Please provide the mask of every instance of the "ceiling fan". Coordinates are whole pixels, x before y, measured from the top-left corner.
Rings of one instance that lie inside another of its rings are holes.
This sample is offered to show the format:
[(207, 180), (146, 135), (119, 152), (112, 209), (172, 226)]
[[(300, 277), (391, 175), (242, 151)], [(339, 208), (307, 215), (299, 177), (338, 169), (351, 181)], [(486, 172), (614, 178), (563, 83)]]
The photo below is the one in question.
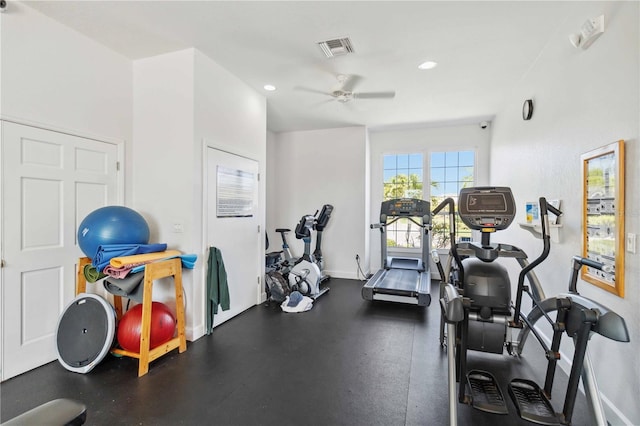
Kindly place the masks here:
[(338, 86), (334, 90), (327, 92), (302, 87), (298, 87), (296, 89), (314, 93), (331, 96), (335, 100), (342, 103), (346, 103), (356, 99), (390, 99), (395, 97), (395, 91), (371, 92), (361, 92), (353, 91), (358, 82), (362, 80), (362, 76), (354, 75), (337, 74), (336, 78), (338, 82)]

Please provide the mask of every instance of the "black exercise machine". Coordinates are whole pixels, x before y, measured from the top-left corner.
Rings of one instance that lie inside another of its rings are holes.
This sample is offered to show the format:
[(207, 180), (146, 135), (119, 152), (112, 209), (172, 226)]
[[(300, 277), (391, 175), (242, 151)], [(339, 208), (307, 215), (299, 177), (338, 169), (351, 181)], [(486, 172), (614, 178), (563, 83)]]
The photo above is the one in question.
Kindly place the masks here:
[(49, 425), (54, 426), (79, 426), (85, 423), (87, 415), (87, 409), (85, 405), (77, 401), (64, 398), (60, 398), (48, 402), (34, 408), (1, 424), (1, 426)]
[[(371, 229), (379, 229), (381, 237), (381, 260), (382, 268), (369, 279), (362, 289), (362, 297), (366, 300), (381, 300), (429, 306), (431, 300), (430, 289), (429, 250), (430, 244), (429, 233), (431, 222), (430, 202), (424, 200), (403, 198), (385, 201), (381, 204), (380, 223), (371, 225)], [(420, 258), (387, 257), (387, 226), (404, 217), (420, 227), (422, 240), (421, 245), (422, 249)], [(421, 221), (415, 221), (416, 216)]]
[[(480, 410), (496, 414), (507, 414), (508, 410), (500, 388), (493, 375), (487, 371), (475, 370), (467, 371), (467, 357), (470, 350), (501, 354), (505, 348), (513, 355), (521, 354), (528, 335), (532, 332), (543, 348), (548, 362), (544, 386), (542, 390), (533, 380), (513, 379), (507, 387), (521, 419), (546, 425), (570, 424), (581, 374), (589, 405), (598, 424), (606, 422), (594, 374), (589, 361), (587, 346), (590, 336), (595, 333), (617, 341), (628, 342), (629, 336), (624, 319), (604, 306), (578, 294), (576, 287), (578, 272), (583, 264), (601, 270), (603, 265), (588, 259), (574, 257), (569, 293), (546, 299), (533, 270), (549, 255), (550, 245), (548, 210), (557, 215), (562, 213), (549, 205), (544, 198), (540, 198), (541, 225), (544, 248), (538, 259), (529, 264), (524, 253), (514, 246), (490, 243), (490, 234), (511, 224), (515, 216), (515, 205), (510, 189), (503, 187), (464, 188), (459, 195), (459, 216), (467, 226), (482, 233), (482, 243), (455, 243), (455, 204), (450, 198), (434, 209), (434, 214), (449, 206), (452, 245), (446, 270), (439, 265), (441, 274), (442, 344), (445, 336), (448, 355), (450, 424), (457, 425), (457, 402), (468, 404)], [(558, 360), (561, 339), (564, 333), (574, 340), (575, 349), (562, 412), (555, 412), (550, 400), (552, 387)], [(503, 267), (493, 261), (500, 257), (515, 257), (522, 268), (519, 274), (515, 305), (511, 301), (510, 279)], [(550, 348), (534, 326), (540, 318), (545, 318), (552, 327), (553, 335)], [(523, 294), (529, 295), (533, 303), (533, 310), (526, 316), (521, 311)], [(524, 285), (525, 277), (529, 279), (530, 286)], [(519, 334), (516, 340), (511, 339), (512, 334)], [(556, 312), (555, 320), (550, 314)]]

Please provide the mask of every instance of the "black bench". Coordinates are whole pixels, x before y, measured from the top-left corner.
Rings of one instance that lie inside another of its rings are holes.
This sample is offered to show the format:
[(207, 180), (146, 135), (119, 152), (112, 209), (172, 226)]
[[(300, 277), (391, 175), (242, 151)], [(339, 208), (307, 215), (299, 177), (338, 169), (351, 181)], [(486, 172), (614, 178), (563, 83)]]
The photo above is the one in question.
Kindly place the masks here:
[(16, 417), (1, 424), (0, 426), (27, 426), (25, 425), (76, 426), (83, 425), (86, 420), (86, 406), (76, 401), (68, 399), (55, 399), (32, 409)]

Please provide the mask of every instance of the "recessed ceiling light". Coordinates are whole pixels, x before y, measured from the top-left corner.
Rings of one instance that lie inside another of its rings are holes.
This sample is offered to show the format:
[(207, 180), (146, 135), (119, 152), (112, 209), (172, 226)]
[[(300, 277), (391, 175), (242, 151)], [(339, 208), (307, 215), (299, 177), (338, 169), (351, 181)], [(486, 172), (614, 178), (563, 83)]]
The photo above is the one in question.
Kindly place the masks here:
[(267, 84), (262, 87), (267, 91), (275, 91), (276, 89), (275, 85)]
[(421, 70), (427, 70), (435, 68), (438, 65), (437, 62), (433, 61), (426, 61), (422, 63), (417, 67)]

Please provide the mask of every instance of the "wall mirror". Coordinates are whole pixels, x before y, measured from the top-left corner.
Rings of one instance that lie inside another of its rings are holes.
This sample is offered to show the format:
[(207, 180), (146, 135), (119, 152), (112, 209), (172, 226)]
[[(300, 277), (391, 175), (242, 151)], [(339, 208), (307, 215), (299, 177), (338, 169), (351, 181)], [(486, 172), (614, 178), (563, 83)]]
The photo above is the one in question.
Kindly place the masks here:
[(621, 140), (591, 151), (581, 155), (583, 188), (583, 244), (582, 256), (602, 263), (606, 266), (603, 271), (588, 267), (583, 267), (581, 274), (583, 280), (624, 298), (624, 178), (625, 174), (624, 165), (624, 141)]

